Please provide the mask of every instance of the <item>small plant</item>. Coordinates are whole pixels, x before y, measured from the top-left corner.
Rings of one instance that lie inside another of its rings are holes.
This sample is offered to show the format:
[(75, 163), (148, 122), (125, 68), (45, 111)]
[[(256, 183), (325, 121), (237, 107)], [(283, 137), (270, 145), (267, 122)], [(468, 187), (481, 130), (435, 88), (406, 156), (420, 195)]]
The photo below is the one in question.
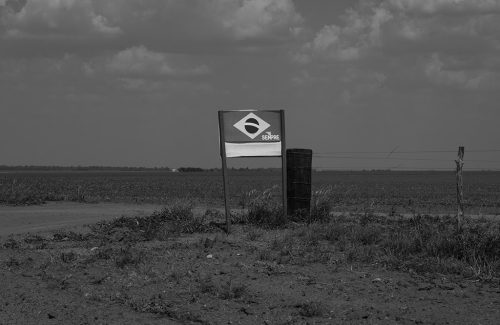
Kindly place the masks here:
[(273, 198), (273, 192), (277, 187), (273, 187), (260, 192), (261, 191), (252, 190), (249, 195), (252, 198), (248, 204), (248, 222), (254, 224), (273, 228), (283, 226), (286, 224), (287, 220), (283, 214), (282, 205)]
[(12, 238), (9, 238), (3, 245), (4, 248), (13, 249), (17, 249), (21, 246), (19, 242)]
[(38, 249), (45, 249), (48, 245), (47, 240), (44, 238), (38, 235), (32, 235), (30, 234), (24, 238), (24, 242), (28, 244), (33, 246), (33, 248)]
[(246, 236), (248, 240), (253, 241), (257, 240), (259, 238), (263, 235), (263, 232), (259, 229), (253, 228), (249, 230)]
[(131, 243), (139, 241), (162, 240), (166, 240), (176, 233), (190, 233), (206, 231), (212, 228), (205, 224), (204, 216), (198, 217), (194, 215), (192, 209), (193, 203), (188, 201), (182, 201), (180, 200), (147, 217), (123, 217), (110, 221), (101, 222), (91, 226), (93, 232), (93, 236), (101, 239), (104, 243), (109, 242), (118, 241)]
[(153, 296), (146, 300), (141, 299), (141, 301), (134, 301), (130, 303), (131, 307), (137, 312), (148, 313), (165, 316), (178, 321), (181, 323), (189, 323), (210, 324), (203, 320), (200, 315), (191, 312), (186, 310), (180, 310), (177, 308), (172, 307), (171, 303), (164, 297), (160, 294)]
[(54, 233), (52, 237), (52, 240), (57, 242), (62, 241), (70, 241), (79, 242), (88, 240), (89, 236), (79, 233), (77, 233), (73, 231), (59, 231), (55, 233)]
[(60, 254), (60, 258), (63, 263), (70, 263), (76, 260), (77, 258), (77, 254), (71, 251), (69, 252), (63, 252)]
[(218, 290), (217, 286), (214, 283), (211, 276), (199, 276), (198, 279), (200, 292), (203, 293), (216, 294)]
[(299, 315), (303, 316), (304, 317), (319, 317), (323, 316), (325, 312), (325, 308), (321, 302), (313, 301), (309, 301), (304, 303), (296, 305), (296, 308), (300, 309), (299, 310)]
[(231, 222), (233, 224), (247, 224), (249, 220), (248, 217), (248, 213), (246, 213), (242, 211), (232, 211), (230, 212)]
[(13, 267), (17, 267), (21, 265), (21, 263), (14, 257), (10, 257), (5, 263), (5, 265), (9, 268)]
[(242, 297), (247, 291), (247, 286), (239, 284), (235, 284), (230, 280), (228, 280), (219, 290), (219, 298), (226, 300), (233, 299), (237, 299)]
[(108, 247), (104, 247), (97, 250), (97, 252), (94, 257), (95, 259), (108, 260), (112, 258), (113, 252), (112, 248)]
[(277, 258), (276, 257), (273, 252), (269, 249), (262, 249), (264, 250), (260, 250), (258, 254), (258, 259), (262, 261), (273, 261)]
[(184, 275), (184, 273), (183, 273), (178, 270), (173, 269), (168, 276), (169, 279), (175, 282), (179, 283), (180, 281)]
[(184, 233), (191, 233), (200, 232), (206, 230), (205, 224), (205, 220), (206, 214), (200, 217), (195, 216), (192, 210), (193, 208), (193, 202), (184, 200), (178, 200), (172, 205), (167, 207), (160, 211), (159, 215), (160, 219), (166, 222), (171, 226), (171, 230), (175, 232)]
[(311, 202), (310, 222), (319, 221), (321, 222), (326, 221), (329, 219), (332, 208), (333, 194), (333, 190), (331, 186), (327, 187), (324, 187), (317, 190), (313, 191), (312, 195)]
[(128, 247), (122, 248), (120, 249), (118, 253), (115, 257), (115, 263), (117, 267), (122, 268), (123, 268), (128, 265), (136, 265), (142, 261), (143, 257), (143, 255), (138, 251), (134, 250), (131, 246), (126, 246)]

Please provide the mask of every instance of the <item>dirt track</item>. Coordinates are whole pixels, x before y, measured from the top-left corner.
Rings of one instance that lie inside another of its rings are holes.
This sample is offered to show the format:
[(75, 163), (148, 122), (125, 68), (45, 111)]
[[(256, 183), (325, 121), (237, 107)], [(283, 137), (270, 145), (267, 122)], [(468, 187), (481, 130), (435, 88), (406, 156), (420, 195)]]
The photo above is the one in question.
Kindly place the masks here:
[(106, 219), (111, 219), (122, 216), (142, 216), (149, 215), (156, 210), (161, 209), (162, 205), (144, 204), (140, 205), (116, 203), (106, 203), (88, 204), (72, 202), (51, 202), (43, 205), (14, 207), (6, 206), (0, 206), (0, 238), (5, 237), (11, 234), (16, 234), (28, 232), (35, 232), (51, 230), (64, 227), (74, 227), (92, 223)]
[[(163, 207), (162, 205), (154, 204), (100, 203), (91, 204), (72, 202), (50, 202), (42, 205), (30, 206), (0, 206), (0, 238), (5, 237), (11, 234), (19, 234), (29, 232), (36, 232), (53, 230), (60, 228), (77, 227), (97, 222), (101, 220), (108, 220), (123, 216), (146, 216)], [(481, 215), (481, 217), (491, 219), (498, 219), (499, 215)], [(204, 207), (196, 207), (194, 213), (203, 213)], [(345, 215), (347, 212), (332, 212), (333, 216)], [(388, 216), (388, 213), (374, 213), (377, 215), (384, 216)], [(468, 217), (475, 218), (480, 217), (475, 215), (468, 215)], [(403, 217), (411, 217), (411, 214), (404, 214)]]

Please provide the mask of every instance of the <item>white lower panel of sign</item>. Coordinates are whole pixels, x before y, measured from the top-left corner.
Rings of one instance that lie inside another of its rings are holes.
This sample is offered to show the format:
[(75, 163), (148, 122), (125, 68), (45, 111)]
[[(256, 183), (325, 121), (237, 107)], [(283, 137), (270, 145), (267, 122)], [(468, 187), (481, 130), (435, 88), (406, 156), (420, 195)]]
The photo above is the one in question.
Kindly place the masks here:
[(226, 157), (230, 158), (233, 157), (240, 157), (263, 156), (281, 156), (281, 142), (271, 142), (267, 143), (263, 142), (247, 143), (230, 143), (226, 142), (225, 145), (226, 153)]

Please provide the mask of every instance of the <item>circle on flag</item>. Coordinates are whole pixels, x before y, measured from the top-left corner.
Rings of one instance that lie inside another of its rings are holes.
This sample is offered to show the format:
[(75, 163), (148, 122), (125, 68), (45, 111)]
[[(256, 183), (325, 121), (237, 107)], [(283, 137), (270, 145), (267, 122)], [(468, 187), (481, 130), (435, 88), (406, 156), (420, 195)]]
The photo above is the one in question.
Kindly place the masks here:
[(255, 134), (258, 130), (259, 131), (260, 126), (258, 121), (254, 118), (250, 118), (245, 121), (244, 126), (246, 131), (251, 134)]

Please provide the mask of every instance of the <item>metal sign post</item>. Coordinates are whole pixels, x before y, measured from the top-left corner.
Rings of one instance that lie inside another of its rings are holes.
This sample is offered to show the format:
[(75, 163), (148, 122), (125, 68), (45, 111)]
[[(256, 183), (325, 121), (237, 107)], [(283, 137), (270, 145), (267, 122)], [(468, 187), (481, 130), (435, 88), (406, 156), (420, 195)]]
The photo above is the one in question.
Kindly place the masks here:
[(229, 234), (230, 228), (229, 191), (227, 168), (227, 158), (246, 157), (281, 157), (282, 163), (282, 197), (284, 218), (287, 218), (286, 159), (285, 122), (284, 110), (254, 110), (250, 111), (218, 111), (220, 142), (220, 150), (222, 162), (222, 168), (224, 187), (224, 197), (226, 220), (226, 230)]
[(224, 124), (224, 116), (222, 111), (218, 112), (219, 123), (220, 145), (220, 150), (222, 162), (223, 185), (224, 197), (224, 201), (226, 221), (226, 232), (229, 233), (230, 231), (230, 223), (231, 225), (230, 216), (230, 212), (228, 206), (228, 195), (229, 187), (228, 189), (227, 167), (226, 154), (225, 147), (223, 139), (225, 139)]

